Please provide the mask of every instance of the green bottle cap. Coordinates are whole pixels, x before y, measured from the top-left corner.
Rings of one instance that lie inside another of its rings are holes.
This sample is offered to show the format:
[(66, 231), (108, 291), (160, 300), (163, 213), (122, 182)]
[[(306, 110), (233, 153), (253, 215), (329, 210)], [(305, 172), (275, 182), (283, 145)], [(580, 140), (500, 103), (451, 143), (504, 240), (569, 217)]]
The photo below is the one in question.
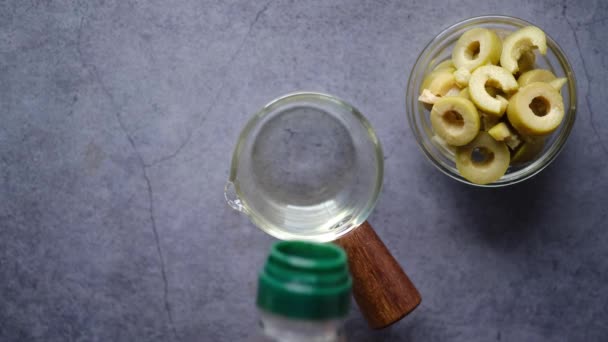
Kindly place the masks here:
[(350, 298), (352, 281), (348, 270), (346, 252), (336, 245), (297, 241), (282, 241), (273, 245), (266, 263), (259, 276), (257, 299), (257, 306), (262, 310), (289, 318), (311, 320), (323, 320), (346, 317), (350, 308)]

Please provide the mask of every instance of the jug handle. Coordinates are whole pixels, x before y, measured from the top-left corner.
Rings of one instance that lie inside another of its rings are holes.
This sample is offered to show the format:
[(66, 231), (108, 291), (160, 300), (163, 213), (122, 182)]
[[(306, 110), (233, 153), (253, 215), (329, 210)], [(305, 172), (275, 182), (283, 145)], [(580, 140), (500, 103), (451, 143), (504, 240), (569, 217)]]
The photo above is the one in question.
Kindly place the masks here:
[(375, 232), (372, 226), (367, 221), (334, 242), (344, 248), (349, 258), (349, 266), (353, 279), (353, 294), (360, 310), (370, 326), (375, 329), (380, 329), (388, 326), (400, 320), (416, 308), (421, 303), (421, 297), (418, 291), (396, 260)]

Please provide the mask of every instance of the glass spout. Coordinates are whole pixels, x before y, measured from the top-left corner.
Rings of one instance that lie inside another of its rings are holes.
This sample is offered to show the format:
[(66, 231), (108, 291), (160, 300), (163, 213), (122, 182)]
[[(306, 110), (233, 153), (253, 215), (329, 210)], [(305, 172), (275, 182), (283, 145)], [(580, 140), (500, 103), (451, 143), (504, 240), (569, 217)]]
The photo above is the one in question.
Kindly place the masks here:
[(240, 212), (246, 213), (246, 210), (237, 194), (236, 190), (235, 185), (232, 181), (228, 181), (225, 186), (224, 193), (226, 202), (235, 210), (239, 211)]

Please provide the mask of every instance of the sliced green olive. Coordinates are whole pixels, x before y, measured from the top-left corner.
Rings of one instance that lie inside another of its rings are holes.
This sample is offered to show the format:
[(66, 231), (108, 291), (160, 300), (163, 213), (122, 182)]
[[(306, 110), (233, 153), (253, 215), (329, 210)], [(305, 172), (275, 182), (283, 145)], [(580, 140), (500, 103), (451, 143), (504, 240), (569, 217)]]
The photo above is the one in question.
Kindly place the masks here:
[(515, 31), (504, 39), (500, 60), (501, 66), (512, 74), (516, 73), (519, 69), (518, 62), (524, 53), (534, 48), (538, 48), (539, 52), (545, 56), (547, 49), (545, 33), (537, 27), (533, 26), (528, 26)]
[(422, 93), (421, 94), (417, 100), (426, 104), (430, 104), (431, 105), (437, 102), (441, 97), (434, 95), (431, 91), (427, 89), (423, 89)]
[(499, 89), (506, 93), (512, 92), (518, 89), (519, 85), (513, 75), (504, 69), (500, 67), (492, 65), (485, 65), (474, 70), (469, 81), (469, 92), (472, 100), (480, 110), (499, 117), (503, 115), (505, 111), (507, 102), (503, 97), (494, 97), (490, 95), (486, 89), (486, 86), (491, 86)]
[(425, 89), (427, 89), (433, 94), (437, 96), (445, 96), (445, 94), (453, 88), (457, 86), (456, 82), (454, 78), (453, 71), (446, 69), (441, 69), (436, 71), (431, 72), (424, 80), (421, 86), (420, 93)]
[(510, 98), (507, 110), (507, 116), (512, 126), (523, 135), (532, 136), (546, 135), (558, 128), (564, 116), (564, 106), (562, 97), (557, 90), (547, 83), (541, 82), (534, 82), (523, 87), (514, 95)]
[(520, 139), (516, 132), (515, 132), (504, 122), (500, 122), (492, 127), (492, 128), (488, 130), (488, 134), (489, 134), (497, 141), (505, 142), (510, 149), (514, 149), (518, 147), (521, 143)]
[(567, 83), (567, 78), (563, 77), (559, 78), (558, 78), (547, 83), (552, 86), (552, 87), (561, 92), (561, 88)]
[(473, 141), (466, 145), (458, 148), (456, 154), (456, 166), (462, 176), (466, 179), (473, 183), (480, 184), (487, 184), (495, 182), (505, 174), (510, 162), (510, 153), (505, 143), (496, 141), (488, 133), (481, 131)]
[(453, 71), (456, 69), (451, 59), (449, 59), (444, 61), (443, 61), (436, 66), (435, 67), (433, 70), (434, 71), (444, 69), (448, 69)]
[(462, 88), (467, 87), (468, 85), (471, 74), (469, 70), (461, 67), (457, 69), (454, 73), (455, 80), (458, 86)]
[(480, 112), (480, 114), (481, 130), (486, 131), (487, 131), (497, 124), (499, 122), (500, 118), (494, 115), (492, 115), (482, 112)]
[(513, 154), (511, 160), (512, 164), (520, 164), (528, 162), (534, 160), (542, 151), (544, 147), (545, 141), (544, 137), (540, 137), (535, 139), (527, 139)]
[(488, 131), (489, 134), (497, 141), (503, 141), (508, 138), (511, 134), (511, 133), (507, 125), (503, 122), (501, 122), (496, 125), (489, 130)]
[(517, 63), (518, 63), (518, 71), (520, 74), (534, 69), (536, 56), (533, 50), (528, 50), (524, 52), (523, 53), (522, 55), (519, 59)]
[(476, 108), (471, 101), (460, 97), (443, 97), (433, 105), (430, 116), (432, 126), (436, 134), (449, 144), (455, 146), (461, 146), (466, 144), (473, 140), (479, 131), (480, 126), (479, 115)]
[(466, 87), (461, 90), (458, 95), (460, 97), (464, 97), (462, 98), (469, 99), (470, 101), (470, 96), (469, 92), (468, 87)]
[(487, 64), (497, 64), (500, 58), (502, 47), (502, 43), (500, 39), (494, 31), (484, 28), (473, 28), (462, 35), (458, 40), (452, 52), (452, 59), (456, 68), (465, 68), (469, 70), (473, 70), (478, 67)]
[(547, 83), (556, 79), (556, 77), (550, 70), (540, 69), (535, 69), (522, 73), (517, 80), (520, 87), (522, 87), (534, 82), (545, 82)]

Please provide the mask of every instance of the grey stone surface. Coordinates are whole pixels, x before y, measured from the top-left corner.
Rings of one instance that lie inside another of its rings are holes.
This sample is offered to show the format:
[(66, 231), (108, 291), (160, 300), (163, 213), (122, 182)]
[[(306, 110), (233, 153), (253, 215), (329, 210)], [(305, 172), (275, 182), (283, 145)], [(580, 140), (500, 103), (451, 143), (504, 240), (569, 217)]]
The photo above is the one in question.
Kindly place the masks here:
[[(349, 100), (369, 117), (384, 145), (386, 157), (385, 189), (370, 220), (423, 294), (423, 303), (413, 314), (385, 331), (371, 332), (355, 308), (346, 325), (353, 341), (605, 341), (608, 334), (608, 125), (607, 106), (608, 7), (605, 1), (335, 1), (123, 1), (1, 0), (0, 4), (0, 341), (242, 341), (256, 329), (255, 278), (272, 240), (227, 206), (222, 198), (232, 147), (245, 120), (267, 101), (283, 93), (303, 89), (328, 92)], [(580, 96), (577, 123), (560, 158), (534, 179), (505, 190), (476, 190), (450, 180), (424, 160), (406, 124), (404, 104), (405, 83), (418, 53), (440, 29), (465, 18), (490, 13), (518, 16), (538, 24), (560, 43), (575, 68)]]

